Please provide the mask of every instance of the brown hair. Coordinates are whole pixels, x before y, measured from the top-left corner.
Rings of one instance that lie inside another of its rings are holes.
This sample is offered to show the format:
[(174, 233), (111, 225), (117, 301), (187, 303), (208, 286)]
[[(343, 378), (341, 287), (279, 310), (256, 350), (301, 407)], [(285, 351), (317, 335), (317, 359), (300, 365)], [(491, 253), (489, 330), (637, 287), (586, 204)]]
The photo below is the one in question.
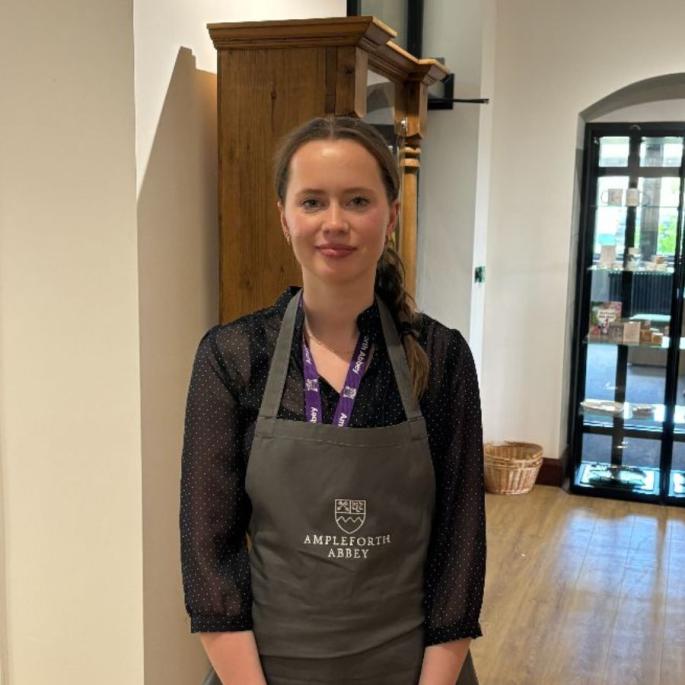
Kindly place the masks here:
[[(316, 140), (351, 140), (365, 148), (377, 161), (388, 200), (391, 205), (399, 196), (400, 178), (396, 162), (381, 134), (372, 126), (355, 117), (330, 115), (309, 120), (291, 132), (283, 139), (275, 157), (274, 176), (276, 193), (280, 201), (284, 203), (288, 182), (290, 161), (295, 152), (306, 143)], [(419, 320), (415, 300), (404, 288), (404, 266), (398, 253), (389, 240), (377, 265), (375, 284), (375, 291), (389, 308), (398, 325), (411, 376), (414, 395), (418, 401), (426, 389), (428, 381), (429, 361), (425, 352), (418, 342), (417, 324)]]

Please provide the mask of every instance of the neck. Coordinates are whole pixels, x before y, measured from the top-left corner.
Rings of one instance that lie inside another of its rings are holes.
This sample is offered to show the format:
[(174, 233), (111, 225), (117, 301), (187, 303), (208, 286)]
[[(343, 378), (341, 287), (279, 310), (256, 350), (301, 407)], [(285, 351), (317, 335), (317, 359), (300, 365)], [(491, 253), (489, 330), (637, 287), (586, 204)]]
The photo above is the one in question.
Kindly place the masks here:
[(317, 338), (338, 348), (347, 346), (357, 340), (358, 332), (356, 321), (359, 314), (373, 304), (374, 300), (373, 282), (358, 281), (354, 283), (332, 283), (309, 277), (307, 273), (303, 271), (303, 305), (308, 328)]

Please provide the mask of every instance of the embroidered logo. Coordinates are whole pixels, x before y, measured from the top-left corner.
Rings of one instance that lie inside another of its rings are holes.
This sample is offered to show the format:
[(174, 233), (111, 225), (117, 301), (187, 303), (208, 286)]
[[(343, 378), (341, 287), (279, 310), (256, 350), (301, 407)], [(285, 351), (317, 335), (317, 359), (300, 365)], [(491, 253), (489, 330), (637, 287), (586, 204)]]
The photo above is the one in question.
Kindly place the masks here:
[(344, 532), (350, 534), (354, 533), (362, 527), (366, 518), (366, 500), (342, 499), (335, 499), (335, 521), (339, 528)]
[(342, 396), (346, 398), (354, 399), (356, 398), (357, 390), (356, 388), (352, 387), (346, 385), (345, 387), (344, 385)]

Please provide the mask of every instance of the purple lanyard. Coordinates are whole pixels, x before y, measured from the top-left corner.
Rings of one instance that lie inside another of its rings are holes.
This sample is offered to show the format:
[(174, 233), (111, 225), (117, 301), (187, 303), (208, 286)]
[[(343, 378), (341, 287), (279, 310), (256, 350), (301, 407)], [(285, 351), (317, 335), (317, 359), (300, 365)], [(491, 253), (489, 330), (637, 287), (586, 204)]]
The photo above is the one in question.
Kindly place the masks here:
[[(340, 394), (332, 424), (341, 427), (346, 427), (349, 422), (360, 383), (368, 365), (369, 355), (370, 335), (358, 336), (355, 350), (349, 366), (344, 386)], [(302, 348), (303, 360), (305, 395), (305, 414), (307, 422), (322, 423), (322, 406), (319, 388), (319, 375), (303, 333)]]

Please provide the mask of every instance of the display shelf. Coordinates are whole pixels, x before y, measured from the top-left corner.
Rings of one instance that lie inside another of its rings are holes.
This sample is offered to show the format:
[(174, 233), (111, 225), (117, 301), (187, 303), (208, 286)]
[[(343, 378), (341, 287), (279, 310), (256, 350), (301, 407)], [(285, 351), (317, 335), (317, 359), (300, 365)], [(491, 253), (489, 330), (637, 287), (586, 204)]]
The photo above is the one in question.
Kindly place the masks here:
[(655, 210), (662, 210), (677, 209), (678, 207), (671, 204), (662, 204), (658, 205), (650, 204), (642, 204), (635, 206), (637, 207), (621, 205), (598, 204), (594, 203), (589, 206), (593, 210), (602, 209), (621, 210), (632, 209), (634, 208), (638, 210), (644, 209)]
[[(615, 418), (622, 418), (626, 428), (661, 430), (665, 419), (665, 404), (630, 403), (632, 402), (616, 403), (617, 411), (613, 412), (607, 411), (600, 411), (584, 406), (581, 401), (579, 411), (584, 417), (584, 425), (589, 426), (598, 426), (611, 427)], [(674, 424), (678, 432), (685, 433), (685, 405), (676, 405), (674, 415)], [(652, 408), (653, 416), (645, 416), (635, 415), (635, 410), (637, 406), (641, 407), (648, 406)], [(586, 399), (593, 401), (591, 397)]]
[(681, 435), (685, 435), (685, 405), (676, 404), (674, 408), (674, 433)]
[(623, 268), (607, 267), (596, 264), (594, 264), (586, 269), (589, 271), (594, 272), (600, 272), (619, 273), (626, 272), (640, 274), (648, 274), (671, 275), (675, 272), (673, 267), (667, 267), (664, 269), (655, 269), (639, 268), (635, 269)]
[[(638, 493), (648, 495), (658, 495), (659, 469), (649, 468), (624, 467), (623, 475), (619, 472), (616, 466), (605, 462), (581, 462), (576, 484), (579, 488), (594, 489), (598, 487), (619, 491)], [(638, 472), (643, 472), (641, 477)]]
[[(685, 143), (685, 124), (645, 123), (637, 127), (619, 123), (589, 123), (585, 130), (585, 150), (578, 247), (574, 320), (572, 378), (569, 401), (569, 475), (571, 492), (685, 506), (685, 472), (680, 461), (685, 443), (685, 400), (682, 381), (685, 376), (685, 252), (683, 188), (685, 184), (685, 163), (666, 171), (661, 165), (664, 139)], [(629, 469), (630, 464), (650, 463), (638, 488), (631, 481), (636, 474)], [(614, 142), (620, 138), (625, 165), (618, 167)], [(601, 398), (605, 404), (585, 405), (593, 396)], [(589, 465), (590, 458), (608, 462), (595, 464), (594, 478)], [(639, 165), (640, 159), (649, 163), (647, 171)]]
[[(667, 351), (670, 344), (670, 337), (664, 336), (661, 344), (634, 343), (636, 344), (617, 342), (613, 342), (608, 340), (604, 340), (600, 338), (590, 338), (586, 337), (583, 341), (584, 344), (590, 344), (609, 345), (633, 348), (654, 349)], [(679, 340), (679, 347), (681, 351), (685, 350), (685, 338), (681, 337)]]

